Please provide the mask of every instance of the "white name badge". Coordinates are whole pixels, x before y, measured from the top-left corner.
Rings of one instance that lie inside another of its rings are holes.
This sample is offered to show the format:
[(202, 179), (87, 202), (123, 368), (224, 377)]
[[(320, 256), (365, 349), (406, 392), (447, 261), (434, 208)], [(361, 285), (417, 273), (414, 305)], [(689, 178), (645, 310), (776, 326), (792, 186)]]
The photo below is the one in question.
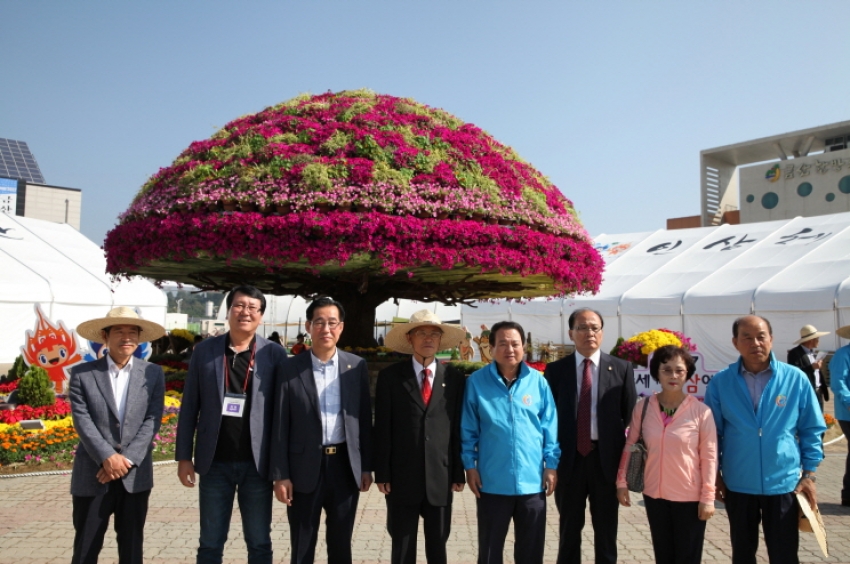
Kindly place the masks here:
[(239, 417), (239, 418), (243, 417), (246, 398), (245, 395), (227, 393), (224, 399), (222, 415), (224, 416)]

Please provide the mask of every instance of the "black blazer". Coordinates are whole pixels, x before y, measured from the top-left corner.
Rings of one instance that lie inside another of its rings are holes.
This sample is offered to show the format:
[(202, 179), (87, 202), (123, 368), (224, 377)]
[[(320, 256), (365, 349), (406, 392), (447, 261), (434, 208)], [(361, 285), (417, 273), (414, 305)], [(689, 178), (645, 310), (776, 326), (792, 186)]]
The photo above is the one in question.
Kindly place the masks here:
[[(223, 400), (225, 395), (223, 366), (227, 334), (204, 340), (196, 345), (193, 352), (185, 382), (176, 435), (175, 460), (194, 460), (194, 466), (197, 473), (203, 476), (209, 471), (215, 455), (221, 423)], [(272, 427), (276, 374), (287, 353), (283, 348), (257, 335), (256, 340), (256, 354), (250, 387), (251, 401), (250, 425), (251, 447), (258, 474), (265, 478), (268, 466), (268, 454)]]
[(814, 369), (809, 358), (802, 345), (798, 345), (787, 352), (787, 363), (793, 366), (800, 368), (807, 376), (812, 386), (816, 391), (820, 391), (824, 401), (829, 401), (829, 383), (824, 370), (820, 370), (821, 382), (820, 388), (815, 388), (815, 378)]
[(432, 506), (447, 506), (451, 501), (451, 484), (465, 482), (463, 466), (460, 457), (459, 425), (465, 382), (464, 375), (438, 362), (433, 384), (431, 400), (426, 408), (422, 397), (418, 379), (411, 359), (387, 367), (379, 373), (376, 390), (374, 435), (375, 455), (375, 483), (391, 483), (391, 497), (405, 504), (419, 504), (425, 497)]
[[(306, 352), (287, 358), (281, 368), (277, 391), (270, 459), (270, 480), (291, 479), (295, 492), (310, 493), (316, 488), (321, 465), (323, 440), (317, 389), (312, 368), (312, 353)], [(368, 372), (365, 359), (338, 349), (341, 406), (344, 418), (343, 424), (352, 476), (359, 488), (362, 473), (372, 471), (371, 444), (372, 415)]]
[[(633, 371), (630, 363), (602, 352), (600, 359), (597, 408), (598, 448), (604, 478), (614, 484), (626, 437), (625, 431), (630, 422), (632, 411), (637, 400)], [(576, 371), (576, 355), (574, 353), (547, 365), (544, 375), (549, 383), (558, 410), (559, 432), (558, 438), (562, 452), (558, 468), (559, 482), (566, 486), (566, 478), (572, 470), (577, 446), (577, 433), (578, 379)]]

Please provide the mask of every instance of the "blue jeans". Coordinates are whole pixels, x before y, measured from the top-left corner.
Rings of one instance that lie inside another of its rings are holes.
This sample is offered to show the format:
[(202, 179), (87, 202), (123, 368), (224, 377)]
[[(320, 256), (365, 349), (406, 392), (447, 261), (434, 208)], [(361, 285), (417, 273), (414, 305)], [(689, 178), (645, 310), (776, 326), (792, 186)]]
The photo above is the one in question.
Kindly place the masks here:
[(213, 461), (209, 471), (199, 479), (200, 543), (197, 554), (197, 564), (218, 564), (222, 562), (224, 544), (227, 540), (235, 493), (238, 498), (249, 564), (272, 564), (271, 524), (273, 492), (272, 482), (263, 478), (259, 475), (253, 462), (219, 462)]

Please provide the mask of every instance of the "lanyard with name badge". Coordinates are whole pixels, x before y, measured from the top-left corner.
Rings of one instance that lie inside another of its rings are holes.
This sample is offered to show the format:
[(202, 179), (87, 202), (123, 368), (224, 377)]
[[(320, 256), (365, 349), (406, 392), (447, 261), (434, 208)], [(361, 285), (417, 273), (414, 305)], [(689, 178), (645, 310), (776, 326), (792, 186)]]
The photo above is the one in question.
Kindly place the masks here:
[[(243, 418), (248, 386), (254, 363), (256, 348), (256, 343), (255, 341), (252, 351), (243, 386), (242, 394), (226, 392), (229, 381), (229, 369), (226, 356), (225, 354), (223, 360), (224, 370), (224, 384), (225, 394), (222, 415)], [(234, 364), (235, 362), (235, 357), (238, 353), (234, 352)]]

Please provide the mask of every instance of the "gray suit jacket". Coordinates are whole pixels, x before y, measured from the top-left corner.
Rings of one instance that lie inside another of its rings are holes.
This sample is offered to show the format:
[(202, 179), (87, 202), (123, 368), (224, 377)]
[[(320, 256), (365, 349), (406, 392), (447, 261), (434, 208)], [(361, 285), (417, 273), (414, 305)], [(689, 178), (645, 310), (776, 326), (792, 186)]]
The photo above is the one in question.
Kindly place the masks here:
[[(312, 369), (312, 353), (306, 352), (290, 358), (284, 363), (277, 390), (274, 424), (274, 440), (271, 446), (270, 475), (271, 480), (290, 479), (296, 492), (310, 493), (315, 489), (320, 471), (322, 456), (322, 427), (317, 389)], [(362, 473), (372, 471), (371, 444), (372, 413), (368, 371), (365, 360), (355, 355), (339, 350), (339, 372), (341, 400), (347, 449), (353, 479), (359, 487)]]
[[(202, 476), (208, 472), (215, 454), (221, 422), (224, 394), (224, 362), (226, 334), (201, 341), (194, 349), (185, 383), (176, 439), (175, 460), (194, 460), (195, 471)], [(257, 335), (256, 340), (256, 356), (250, 386), (251, 399), (250, 430), (254, 461), (260, 476), (266, 477), (268, 469), (268, 457), (273, 415), (276, 374), (287, 355), (284, 348)]]
[(125, 489), (132, 494), (153, 488), (152, 443), (161, 425), (164, 397), (164, 375), (160, 366), (134, 358), (128, 385), (127, 401), (123, 424), (119, 420), (117, 407), (108, 370), (107, 358), (103, 357), (98, 360), (75, 365), (70, 370), (69, 396), (75, 428), (80, 438), (73, 467), (71, 482), (71, 494), (77, 496), (93, 496), (107, 493), (108, 485), (99, 483), (95, 477), (104, 460), (116, 453), (120, 453), (135, 464), (122, 479)]

